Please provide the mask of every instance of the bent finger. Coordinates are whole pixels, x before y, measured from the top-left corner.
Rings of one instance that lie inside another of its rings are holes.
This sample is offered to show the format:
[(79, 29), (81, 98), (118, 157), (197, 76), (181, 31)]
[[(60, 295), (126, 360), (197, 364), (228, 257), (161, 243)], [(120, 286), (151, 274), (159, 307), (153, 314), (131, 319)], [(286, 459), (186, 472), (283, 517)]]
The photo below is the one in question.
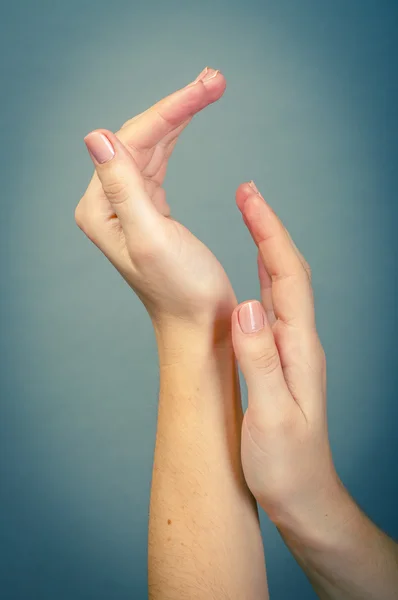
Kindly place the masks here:
[(149, 234), (162, 217), (152, 203), (145, 189), (144, 180), (131, 155), (120, 141), (112, 132), (105, 130), (96, 130), (88, 134), (84, 140), (93, 162), (105, 195), (119, 220), (126, 236), (131, 236), (131, 227), (136, 225), (142, 233)]
[(125, 143), (132, 146), (134, 150), (142, 151), (152, 147), (162, 141), (167, 144), (184, 129), (194, 115), (212, 103), (216, 102), (223, 94), (226, 88), (226, 82), (224, 76), (217, 70), (206, 67), (193, 82), (164, 98), (130, 121), (127, 121), (118, 133), (118, 137)]

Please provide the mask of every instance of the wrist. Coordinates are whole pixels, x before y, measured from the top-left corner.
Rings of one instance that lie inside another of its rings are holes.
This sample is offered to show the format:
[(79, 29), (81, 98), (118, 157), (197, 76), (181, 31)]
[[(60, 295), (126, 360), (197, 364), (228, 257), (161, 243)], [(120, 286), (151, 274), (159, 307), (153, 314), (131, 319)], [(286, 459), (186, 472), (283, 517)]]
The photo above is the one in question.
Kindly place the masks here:
[(151, 316), (157, 344), (160, 363), (161, 367), (170, 363), (177, 363), (191, 361), (196, 358), (210, 356), (226, 349), (232, 350), (231, 323), (231, 316), (236, 303), (218, 313), (205, 312), (195, 315), (194, 318), (178, 317), (166, 315), (159, 315), (155, 318)]
[[(185, 321), (173, 319), (154, 324), (159, 360), (159, 413), (174, 411), (174, 414), (189, 414), (183, 435), (192, 427), (196, 428), (199, 417), (217, 421), (221, 415), (227, 432), (228, 439), (239, 439), (240, 435), (242, 416), (238, 371), (232, 342), (231, 327), (231, 320), (229, 316), (227, 320), (218, 321), (206, 320), (199, 322)], [(236, 443), (236, 464), (240, 463), (240, 444)]]
[(350, 530), (355, 530), (362, 521), (363, 515), (358, 506), (348, 492), (336, 474), (330, 485), (319, 492), (315, 498), (304, 501), (279, 510), (273, 521), (284, 538), (289, 541), (290, 545), (305, 546), (319, 551), (339, 546), (341, 540), (350, 535)]

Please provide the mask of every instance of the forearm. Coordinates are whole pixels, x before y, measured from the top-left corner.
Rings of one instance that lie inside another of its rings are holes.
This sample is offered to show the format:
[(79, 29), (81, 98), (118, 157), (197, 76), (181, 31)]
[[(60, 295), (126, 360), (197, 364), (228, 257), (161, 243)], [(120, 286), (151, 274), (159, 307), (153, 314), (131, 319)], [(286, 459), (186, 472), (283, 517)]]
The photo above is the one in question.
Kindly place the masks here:
[(327, 600), (395, 600), (398, 596), (398, 545), (367, 518), (339, 481), (333, 489), (329, 490), (316, 506), (308, 507), (308, 511), (295, 515), (278, 524), (280, 533), (309, 578), (320, 598)]
[(230, 337), (215, 344), (213, 332), (183, 329), (158, 336), (160, 371), (160, 389), (157, 434), (151, 494), (149, 529), (149, 587), (151, 600), (159, 600), (172, 598), (207, 599), (262, 599), (268, 597), (262, 543), (256, 505), (244, 481), (240, 458), (240, 436), (242, 416), (238, 378)]

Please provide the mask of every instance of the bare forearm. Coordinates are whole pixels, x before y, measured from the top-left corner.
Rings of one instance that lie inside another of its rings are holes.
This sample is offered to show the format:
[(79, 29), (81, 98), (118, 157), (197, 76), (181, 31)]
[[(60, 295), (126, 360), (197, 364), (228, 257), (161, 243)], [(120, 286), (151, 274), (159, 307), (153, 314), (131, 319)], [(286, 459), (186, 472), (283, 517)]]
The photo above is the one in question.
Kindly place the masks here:
[(232, 347), (228, 340), (215, 344), (211, 332), (180, 331), (159, 340), (160, 382), (159, 411), (150, 507), (149, 540), (149, 581), (150, 597), (154, 600), (169, 598), (212, 599), (268, 598), (263, 551), (256, 505), (244, 482), (240, 461), (240, 435), (242, 416), (237, 375)]
[(279, 529), (284, 539), (309, 578), (320, 598), (327, 600), (395, 600), (398, 596), (398, 545), (370, 521), (339, 482), (334, 489), (322, 499), (317, 507), (309, 507), (308, 512), (292, 519), (289, 523), (281, 523)]

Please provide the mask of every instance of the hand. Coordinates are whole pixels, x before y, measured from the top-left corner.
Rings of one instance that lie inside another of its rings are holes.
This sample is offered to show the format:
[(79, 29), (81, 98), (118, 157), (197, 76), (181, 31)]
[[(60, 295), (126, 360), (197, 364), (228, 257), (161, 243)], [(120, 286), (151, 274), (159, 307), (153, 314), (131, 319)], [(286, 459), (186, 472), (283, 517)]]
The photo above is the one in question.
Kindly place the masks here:
[(226, 87), (224, 76), (216, 70), (206, 68), (193, 83), (165, 98), (143, 113), (126, 123), (116, 135), (106, 130), (97, 130), (87, 135), (85, 141), (96, 168), (96, 173), (76, 209), (75, 218), (78, 225), (108, 258), (143, 301), (155, 325), (172, 320), (200, 323), (229, 320), (236, 301), (231, 285), (221, 265), (208, 248), (182, 225), (170, 217), (170, 211), (162, 184), (166, 173), (167, 163), (180, 134), (196, 113), (221, 97)]
[(332, 461), (327, 430), (326, 401), (326, 368), (325, 355), (316, 330), (310, 269), (279, 219), (251, 184), (243, 184), (238, 188), (236, 198), (238, 207), (258, 249), (258, 266), (262, 303), (254, 301), (241, 304), (233, 311), (232, 328), (234, 350), (248, 387), (248, 408), (245, 414), (242, 429), (242, 463), (247, 483), (256, 499), (275, 523), (280, 524), (293, 519), (299, 519), (321, 504), (325, 496), (335, 494), (339, 483)]

